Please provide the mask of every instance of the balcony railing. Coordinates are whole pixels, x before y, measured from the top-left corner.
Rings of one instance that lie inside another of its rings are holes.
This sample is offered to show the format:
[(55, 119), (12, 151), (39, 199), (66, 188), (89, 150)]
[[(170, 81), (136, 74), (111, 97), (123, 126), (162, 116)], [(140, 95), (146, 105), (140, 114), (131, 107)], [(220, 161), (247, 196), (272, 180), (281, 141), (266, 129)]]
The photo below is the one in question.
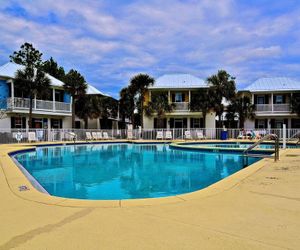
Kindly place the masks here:
[(270, 113), (275, 112), (290, 112), (290, 104), (257, 104), (256, 107), (256, 112), (266, 112)]
[(178, 111), (189, 111), (189, 103), (187, 102), (174, 102), (175, 106), (174, 110), (175, 112)]
[[(33, 99), (32, 102), (32, 107), (33, 111), (63, 112), (66, 113), (64, 112), (70, 113), (71, 111), (71, 103), (57, 102), (42, 100)], [(13, 98), (7, 98), (7, 109), (13, 110), (15, 109), (24, 110), (28, 110), (30, 106), (30, 99), (28, 98), (21, 98), (15, 97)]]

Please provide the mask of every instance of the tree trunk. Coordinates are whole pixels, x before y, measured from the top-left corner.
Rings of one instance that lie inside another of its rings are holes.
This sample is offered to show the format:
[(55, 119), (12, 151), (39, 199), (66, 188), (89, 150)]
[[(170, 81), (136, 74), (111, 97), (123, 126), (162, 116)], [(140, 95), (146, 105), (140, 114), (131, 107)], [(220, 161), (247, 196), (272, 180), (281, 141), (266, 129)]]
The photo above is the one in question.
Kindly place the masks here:
[(239, 122), (239, 126), (240, 130), (242, 128), (244, 128), (245, 119), (240, 117)]
[(33, 110), (32, 103), (33, 99), (31, 95), (29, 98), (29, 114), (28, 127), (31, 128), (32, 128), (32, 108)]
[(73, 96), (72, 101), (72, 127), (74, 130), (75, 126), (75, 99)]

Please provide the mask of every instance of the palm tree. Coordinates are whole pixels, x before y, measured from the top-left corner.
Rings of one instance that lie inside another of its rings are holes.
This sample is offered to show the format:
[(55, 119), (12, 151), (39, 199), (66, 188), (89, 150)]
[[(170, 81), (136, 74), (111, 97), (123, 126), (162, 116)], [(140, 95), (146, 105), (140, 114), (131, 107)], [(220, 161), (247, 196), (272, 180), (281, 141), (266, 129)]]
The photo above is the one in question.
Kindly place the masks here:
[(212, 94), (211, 92), (212, 92), (211, 88), (206, 89), (199, 90), (196, 92), (192, 93), (191, 97), (190, 106), (190, 110), (194, 112), (202, 112), (203, 116), (203, 121), (205, 125), (205, 120), (207, 112), (214, 107), (213, 99), (211, 98)]
[(101, 114), (100, 101), (100, 97), (96, 95), (82, 95), (84, 96), (80, 96), (76, 101), (75, 106), (76, 110), (76, 114), (79, 118), (84, 120), (85, 124), (85, 129), (88, 129), (88, 119), (94, 119), (99, 118)]
[(224, 97), (227, 101), (228, 101), (232, 100), (235, 96), (236, 89), (235, 82), (235, 78), (233, 77), (224, 70), (219, 70), (217, 74), (215, 75), (210, 76), (207, 80), (208, 83), (212, 90), (212, 96), (214, 104), (214, 109), (219, 119), (219, 126), (222, 124), (220, 123), (222, 114), (224, 111), (224, 106), (222, 102)]
[(47, 93), (50, 87), (50, 82), (49, 78), (46, 77), (45, 73), (38, 68), (34, 68), (29, 66), (26, 66), (24, 70), (17, 70), (14, 80), (14, 86), (21, 91), (26, 95), (29, 97), (29, 120), (28, 124), (29, 128), (32, 128), (32, 118), (33, 100), (38, 94), (42, 95)]
[(118, 114), (118, 101), (111, 97), (103, 96), (99, 98), (99, 103), (101, 118), (101, 120), (105, 128), (108, 128), (107, 123), (109, 118), (116, 118)]
[(80, 73), (75, 70), (71, 69), (66, 75), (64, 79), (64, 90), (72, 96), (72, 128), (75, 128), (75, 112), (76, 108), (75, 105), (76, 101), (79, 97), (84, 95), (86, 94), (87, 86), (87, 85), (84, 78)]
[(148, 87), (153, 85), (155, 80), (150, 76), (146, 74), (138, 74), (131, 79), (129, 88), (132, 92), (133, 96), (138, 96), (138, 106), (137, 108), (140, 114), (140, 123), (143, 128), (143, 116), (144, 98), (145, 94), (148, 88)]
[(125, 122), (125, 118), (130, 118), (131, 122), (133, 125), (133, 127), (135, 127), (134, 114), (135, 106), (134, 99), (134, 95), (130, 89), (128, 88), (130, 87), (125, 87), (127, 88), (123, 88), (120, 92), (119, 109), (119, 111), (123, 122)]
[(300, 94), (294, 94), (292, 99), (291, 100), (291, 110), (292, 112), (297, 114), (300, 118)]
[(159, 127), (162, 127), (163, 124), (161, 124), (166, 113), (169, 113), (173, 111), (175, 107), (175, 104), (173, 103), (169, 104), (168, 99), (168, 95), (164, 93), (160, 93), (156, 94), (153, 94), (151, 98), (152, 100), (148, 102), (147, 106), (143, 107), (145, 108), (145, 115), (149, 117), (152, 117), (155, 112), (157, 114), (158, 122)]
[(251, 120), (255, 118), (255, 106), (256, 105), (252, 104), (251, 99), (247, 96), (241, 94), (237, 94), (236, 96), (231, 102), (228, 106), (227, 110), (226, 119), (232, 122), (236, 117), (239, 119), (239, 128), (243, 128), (246, 119), (251, 119)]

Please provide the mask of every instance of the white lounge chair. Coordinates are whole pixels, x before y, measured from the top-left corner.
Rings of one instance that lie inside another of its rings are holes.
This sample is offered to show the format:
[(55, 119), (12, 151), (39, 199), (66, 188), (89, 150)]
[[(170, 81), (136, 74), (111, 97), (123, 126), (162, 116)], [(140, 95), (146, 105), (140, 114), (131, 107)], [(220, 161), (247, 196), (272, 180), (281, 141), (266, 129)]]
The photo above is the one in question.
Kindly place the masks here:
[(87, 140), (92, 140), (93, 139), (91, 135), (91, 132), (86, 132), (86, 140), (89, 141)]
[(166, 131), (165, 135), (165, 139), (173, 140), (171, 139), (173, 139), (172, 134), (172, 132), (170, 131)]
[(161, 139), (162, 141), (163, 137), (163, 131), (157, 131), (156, 138), (157, 140)]
[(198, 131), (196, 131), (196, 132), (197, 139), (201, 139), (199, 140), (205, 139), (205, 137), (202, 130)]
[(132, 131), (127, 131), (127, 139), (132, 140), (133, 139), (133, 135)]
[(28, 141), (31, 142), (36, 142), (37, 141), (36, 134), (35, 132), (28, 132)]
[(102, 132), (97, 132), (97, 139), (100, 140), (102, 139)]
[(186, 140), (191, 139), (192, 139), (191, 135), (191, 131), (188, 130), (187, 132), (186, 130), (184, 135)]
[(103, 139), (107, 139), (105, 140), (110, 139), (107, 132), (103, 132)]
[(95, 141), (96, 140), (98, 139), (97, 132), (92, 132), (92, 137)]

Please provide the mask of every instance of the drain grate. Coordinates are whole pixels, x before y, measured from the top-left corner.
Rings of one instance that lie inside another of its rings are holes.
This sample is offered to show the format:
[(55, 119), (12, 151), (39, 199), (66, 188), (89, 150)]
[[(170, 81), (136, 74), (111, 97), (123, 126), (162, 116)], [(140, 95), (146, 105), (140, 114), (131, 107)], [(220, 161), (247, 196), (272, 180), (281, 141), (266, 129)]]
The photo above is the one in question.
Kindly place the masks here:
[(22, 191), (26, 191), (31, 190), (25, 185), (21, 185), (23, 186), (19, 186), (19, 191), (21, 192)]

